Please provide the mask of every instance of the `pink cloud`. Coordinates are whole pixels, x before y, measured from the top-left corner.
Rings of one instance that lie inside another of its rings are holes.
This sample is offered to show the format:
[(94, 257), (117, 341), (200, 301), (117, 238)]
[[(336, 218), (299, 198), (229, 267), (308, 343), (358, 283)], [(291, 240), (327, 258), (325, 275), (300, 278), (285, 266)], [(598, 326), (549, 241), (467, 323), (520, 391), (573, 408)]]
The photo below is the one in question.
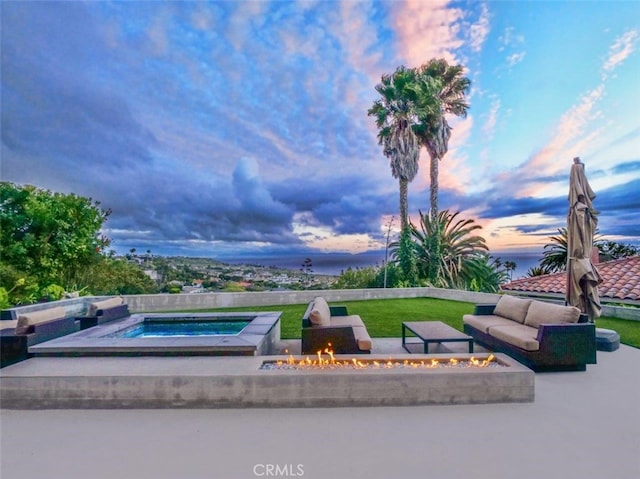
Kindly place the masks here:
[(471, 49), (476, 52), (480, 51), (490, 31), (490, 17), (488, 8), (486, 4), (482, 4), (481, 9), (480, 16), (477, 22), (471, 25), (469, 30), (470, 44)]
[(260, 29), (264, 22), (264, 18), (263, 14), (267, 7), (267, 3), (258, 1), (239, 2), (235, 10), (231, 16), (227, 25), (226, 35), (229, 41), (234, 47), (238, 51), (242, 50), (251, 28)]
[(399, 4), (394, 10), (394, 21), (399, 41), (399, 53), (411, 67), (418, 66), (435, 57), (443, 57), (451, 63), (458, 63), (454, 51), (462, 45), (463, 41), (458, 36), (460, 29), (459, 21), (463, 18), (464, 14), (461, 9), (447, 7), (449, 0), (434, 0), (426, 2), (422, 0), (407, 0)]
[[(604, 83), (600, 85), (583, 96), (578, 103), (565, 112), (554, 129), (555, 133), (550, 141), (536, 153), (526, 162), (514, 171), (500, 175), (502, 181), (507, 181), (511, 178), (519, 178), (522, 185), (533, 171), (536, 176), (553, 175), (566, 169), (571, 159), (575, 156), (579, 156), (598, 135), (600, 130), (589, 129), (592, 122), (600, 116), (600, 112), (596, 109), (597, 102), (602, 98), (604, 91)], [(548, 186), (544, 184), (529, 184), (529, 187), (520, 187), (519, 196), (530, 196), (538, 193)]]
[(604, 72), (609, 72), (613, 70), (627, 58), (632, 54), (635, 48), (635, 42), (638, 36), (638, 32), (634, 30), (631, 30), (618, 37), (609, 50), (609, 55), (603, 66)]
[(468, 159), (466, 154), (462, 152), (462, 148), (470, 138), (474, 122), (472, 114), (462, 119), (457, 118), (449, 119), (452, 129), (452, 134), (449, 146), (449, 151), (440, 162), (439, 175), (439, 182), (440, 186), (460, 192), (464, 192), (470, 184), (472, 179), (472, 171), (468, 164)]
[(535, 168), (539, 171), (547, 171), (551, 173), (556, 170), (555, 159), (554, 157), (564, 149), (576, 141), (584, 134), (585, 128), (589, 123), (600, 115), (598, 111), (594, 111), (596, 104), (602, 96), (604, 91), (604, 84), (597, 87), (583, 96), (580, 102), (568, 110), (561, 118), (559, 123), (556, 128), (556, 133), (550, 142), (539, 154), (535, 155), (529, 165)]
[(501, 103), (500, 99), (496, 97), (493, 100), (486, 120), (482, 128), (483, 132), (488, 140), (493, 139), (497, 122), (498, 116), (499, 110), (500, 112)]
[[(473, 117), (470, 115), (463, 119), (455, 118), (450, 118), (449, 121), (453, 129), (449, 145), (449, 151), (439, 163), (439, 172), (438, 179), (439, 187), (450, 189), (460, 192), (466, 191), (471, 181), (472, 171), (468, 164), (468, 157), (461, 150), (470, 137), (473, 127)], [(420, 155), (420, 167), (418, 175), (413, 184), (413, 188), (420, 190), (429, 188), (430, 184), (430, 158), (427, 151), (423, 148)]]
[[(596, 87), (584, 95), (577, 104), (564, 113), (555, 129), (555, 133), (551, 140), (514, 173), (519, 176), (528, 172), (534, 171), (538, 175), (551, 175), (567, 168), (568, 161), (575, 156), (580, 156), (602, 135), (604, 127), (594, 127), (594, 121), (601, 117), (601, 112), (595, 107), (605, 93), (606, 73), (602, 82)], [(602, 65), (603, 72), (611, 72), (633, 53), (638, 32), (633, 30), (618, 37), (609, 49), (609, 55)], [(521, 194), (525, 196), (535, 194), (545, 189), (547, 185), (537, 184), (531, 184), (528, 188), (522, 189)], [(557, 161), (563, 158), (567, 161)]]
[(373, 82), (379, 81), (384, 68), (381, 64), (382, 54), (378, 49), (374, 48), (378, 41), (378, 31), (369, 19), (373, 14), (374, 2), (352, 2), (341, 2), (336, 21), (333, 26), (332, 32), (340, 41), (342, 47), (346, 53), (348, 64), (356, 71), (362, 72)]
[(515, 53), (508, 56), (506, 60), (509, 66), (512, 67), (521, 62), (525, 59), (526, 52), (518, 52), (520, 53)]

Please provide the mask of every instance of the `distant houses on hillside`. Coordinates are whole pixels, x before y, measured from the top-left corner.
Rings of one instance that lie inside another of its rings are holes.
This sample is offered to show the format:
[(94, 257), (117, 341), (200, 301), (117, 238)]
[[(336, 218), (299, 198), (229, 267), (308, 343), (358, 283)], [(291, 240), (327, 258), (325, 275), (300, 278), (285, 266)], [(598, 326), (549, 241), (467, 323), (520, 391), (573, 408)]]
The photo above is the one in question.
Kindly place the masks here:
[(280, 269), (272, 266), (248, 265), (243, 264), (235, 265), (222, 263), (204, 258), (159, 257), (127, 255), (128, 261), (139, 266), (143, 272), (165, 290), (170, 292), (199, 293), (210, 291), (218, 291), (230, 287), (246, 290), (258, 289), (265, 290), (300, 289), (330, 287), (337, 278), (333, 276), (307, 274), (293, 270)]

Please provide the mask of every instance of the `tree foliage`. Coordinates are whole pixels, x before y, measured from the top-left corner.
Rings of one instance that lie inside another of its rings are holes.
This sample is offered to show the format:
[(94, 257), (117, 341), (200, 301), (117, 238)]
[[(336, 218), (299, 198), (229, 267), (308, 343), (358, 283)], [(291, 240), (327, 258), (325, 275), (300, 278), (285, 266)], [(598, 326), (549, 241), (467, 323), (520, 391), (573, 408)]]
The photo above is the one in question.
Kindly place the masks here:
[(430, 167), (431, 184), (430, 188), (431, 214), (435, 217), (438, 210), (437, 198), (438, 192), (438, 161), (447, 153), (451, 130), (446, 115), (465, 117), (469, 106), (466, 98), (470, 85), (470, 80), (464, 76), (464, 67), (460, 65), (449, 65), (444, 58), (434, 59), (417, 68), (398, 67), (393, 74), (385, 74), (375, 88), (380, 96), (368, 111), (368, 115), (375, 117), (379, 143), (383, 148), (383, 153), (390, 161), (392, 176), (399, 179), (401, 229), (409, 227), (407, 193), (408, 185), (416, 176), (418, 171), (420, 148), (425, 146), (431, 158)]
[[(534, 276), (544, 274), (549, 274), (564, 271), (566, 270), (568, 245), (568, 235), (567, 228), (559, 228), (556, 235), (549, 237), (550, 242), (544, 245), (543, 257), (538, 268), (534, 268), (528, 272), (528, 276)], [(640, 253), (640, 248), (630, 245), (603, 239), (596, 233), (594, 240), (594, 246), (599, 250), (601, 262), (610, 261), (636, 255)]]
[(333, 283), (332, 288), (335, 289), (359, 289), (374, 288), (376, 283), (376, 276), (378, 275), (378, 271), (376, 267), (370, 266), (372, 267), (358, 268), (352, 268), (350, 267), (343, 271), (341, 273), (337, 280)]
[(640, 254), (640, 247), (607, 240), (595, 241), (595, 244), (600, 252), (600, 261), (602, 262), (615, 260)]
[(132, 265), (106, 256), (105, 251), (110, 243), (108, 238), (101, 233), (101, 228), (110, 215), (110, 210), (101, 210), (99, 202), (73, 194), (56, 193), (29, 185), (22, 186), (2, 181), (0, 185), (0, 248), (2, 252), (0, 259), (0, 289), (4, 290), (7, 304), (30, 303), (41, 300), (59, 299), (65, 291), (82, 290), (99, 294), (114, 294), (128, 291), (149, 292), (154, 284), (145, 281), (143, 273)]
[[(408, 225), (407, 186), (415, 177), (418, 173), (420, 144), (414, 130), (419, 121), (420, 113), (424, 116), (428, 112), (420, 110), (429, 108), (424, 98), (434, 99), (434, 95), (427, 97), (421, 91), (416, 70), (401, 66), (391, 75), (386, 74), (382, 76), (380, 83), (374, 87), (381, 97), (374, 101), (373, 105), (368, 111), (368, 116), (375, 116), (379, 143), (383, 148), (383, 155), (389, 159), (392, 175), (399, 180), (400, 196), (400, 208), (401, 226), (404, 230)], [(435, 109), (435, 105), (431, 104), (431, 108)]]
[(412, 241), (411, 228), (407, 228), (401, 231), (399, 242), (392, 244), (392, 258), (394, 259), (400, 273), (402, 286), (408, 287), (417, 286), (419, 282), (419, 274), (418, 270), (416, 244)]
[(448, 151), (448, 143), (451, 136), (451, 128), (447, 120), (447, 115), (454, 115), (460, 117), (466, 117), (470, 106), (466, 97), (471, 84), (470, 79), (464, 76), (464, 67), (460, 65), (449, 65), (445, 58), (434, 59), (419, 67), (416, 72), (422, 99), (437, 105), (437, 109), (429, 109), (423, 108), (419, 110), (419, 121), (414, 130), (421, 144), (426, 148), (430, 158), (430, 212), (434, 219), (438, 212), (438, 190), (439, 162)]
[[(333, 289), (356, 289), (379, 288), (384, 288), (385, 266), (373, 266), (361, 268), (348, 268), (342, 272), (337, 280), (332, 286)], [(392, 288), (410, 286), (407, 281), (403, 279), (403, 275), (399, 266), (394, 262), (390, 262), (386, 267), (387, 281), (386, 286)]]
[[(392, 253), (402, 277), (406, 280), (407, 286), (428, 284), (436, 287), (461, 289), (490, 292), (496, 292), (506, 278), (506, 273), (495, 260), (490, 259), (484, 238), (475, 233), (482, 228), (471, 219), (459, 219), (459, 212), (451, 213), (444, 209), (433, 218), (420, 212), (420, 230), (412, 225), (406, 238), (392, 244)], [(415, 273), (409, 278), (405, 276), (407, 268), (403, 263), (413, 265)]]
[(100, 233), (100, 228), (111, 212), (99, 209), (99, 202), (72, 194), (66, 195), (36, 188), (32, 186), (18, 186), (4, 182), (0, 184), (0, 246), (2, 250), (2, 262), (45, 283), (70, 284), (75, 280), (81, 269), (97, 261), (104, 250), (109, 244), (109, 240)]
[[(566, 270), (568, 245), (567, 228), (558, 228), (558, 234), (550, 237), (551, 242), (546, 244), (545, 243), (542, 260), (540, 262), (540, 269), (543, 273), (541, 274), (548, 274)], [(533, 269), (533, 274), (540, 271)]]
[(474, 223), (474, 220), (458, 218), (459, 212), (451, 213), (447, 209), (438, 213), (434, 219), (431, 215), (420, 213), (420, 230), (414, 228), (412, 232), (416, 245), (418, 269), (421, 275), (431, 284), (438, 287), (459, 287), (468, 286), (465, 273), (474, 264), (472, 260), (478, 260), (478, 253), (488, 250), (485, 239), (474, 233), (482, 227)]

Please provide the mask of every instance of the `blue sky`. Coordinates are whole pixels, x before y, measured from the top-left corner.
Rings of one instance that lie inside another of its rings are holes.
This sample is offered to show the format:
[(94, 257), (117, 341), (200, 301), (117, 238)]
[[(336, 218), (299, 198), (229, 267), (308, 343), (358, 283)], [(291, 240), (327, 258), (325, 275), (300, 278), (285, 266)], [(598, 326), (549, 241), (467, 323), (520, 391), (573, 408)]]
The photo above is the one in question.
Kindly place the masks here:
[[(492, 251), (538, 249), (566, 222), (569, 171), (574, 155), (582, 157), (600, 212), (600, 234), (625, 243), (640, 243), (640, 16), (637, 2), (458, 2), (414, 0), (406, 1), (46, 2), (1, 2), (2, 76), (2, 180), (92, 197), (114, 211), (104, 229), (116, 249), (225, 258), (274, 254), (304, 256), (319, 252), (363, 252), (384, 248), (385, 225), (398, 211), (398, 186), (377, 142), (375, 124), (366, 112), (376, 97), (375, 84), (399, 65), (415, 67), (437, 56), (465, 66), (472, 85), (468, 118), (449, 120), (454, 128), (449, 151), (440, 164), (440, 205), (477, 220)], [(428, 155), (422, 151), (419, 175), (409, 187), (409, 209), (416, 223), (418, 210), (429, 209)]]

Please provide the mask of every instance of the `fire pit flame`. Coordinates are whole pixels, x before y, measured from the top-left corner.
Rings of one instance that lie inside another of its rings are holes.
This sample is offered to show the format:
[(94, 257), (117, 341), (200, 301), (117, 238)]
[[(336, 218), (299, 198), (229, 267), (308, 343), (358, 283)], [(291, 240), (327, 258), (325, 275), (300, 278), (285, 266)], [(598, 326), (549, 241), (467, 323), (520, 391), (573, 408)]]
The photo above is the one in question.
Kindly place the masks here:
[(431, 369), (443, 367), (455, 367), (484, 368), (489, 366), (494, 363), (495, 357), (492, 353), (485, 359), (480, 360), (474, 357), (462, 360), (451, 358), (447, 361), (434, 358), (427, 362), (425, 360), (413, 361), (406, 359), (402, 361), (394, 360), (390, 358), (385, 362), (380, 362), (376, 360), (368, 361), (361, 361), (354, 357), (350, 360), (342, 360), (336, 359), (329, 343), (328, 347), (323, 350), (318, 350), (316, 354), (317, 358), (312, 360), (308, 355), (305, 359), (296, 360), (293, 355), (289, 355), (286, 360), (279, 360), (274, 363), (277, 368), (285, 367), (289, 369), (338, 369), (342, 368), (357, 369), (383, 369), (400, 368)]

